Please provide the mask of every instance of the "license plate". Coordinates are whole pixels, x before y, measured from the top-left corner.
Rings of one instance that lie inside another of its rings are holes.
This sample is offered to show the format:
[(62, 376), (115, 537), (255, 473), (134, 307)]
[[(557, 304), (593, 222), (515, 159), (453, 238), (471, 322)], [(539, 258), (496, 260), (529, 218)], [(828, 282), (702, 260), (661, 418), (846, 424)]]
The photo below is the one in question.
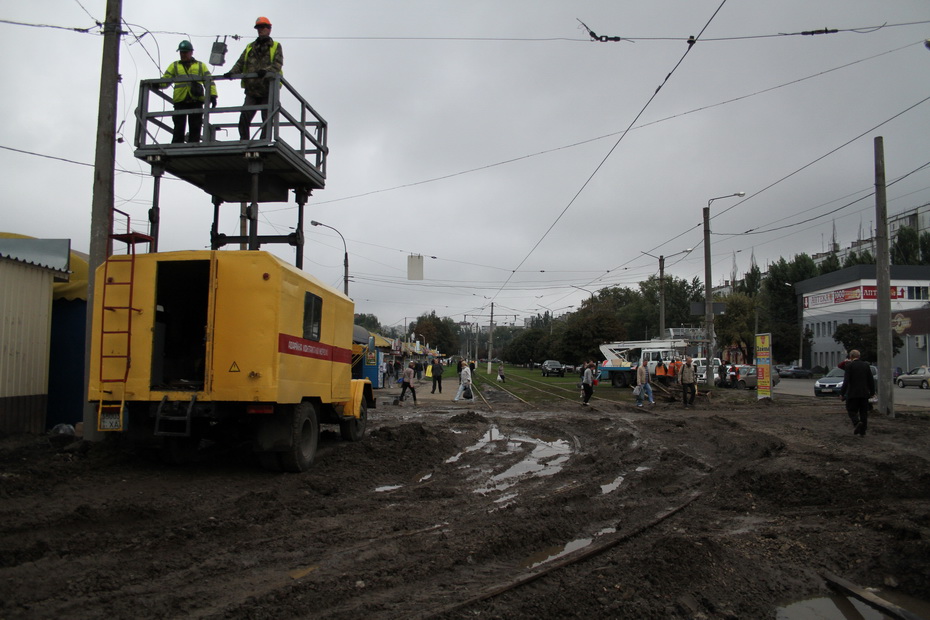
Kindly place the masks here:
[(122, 431), (122, 422), (120, 412), (116, 411), (117, 412), (100, 412), (99, 429), (102, 431)]
[(833, 392), (834, 390), (834, 388), (830, 387), (825, 387), (827, 388), (822, 388), (822, 391), (827, 392)]

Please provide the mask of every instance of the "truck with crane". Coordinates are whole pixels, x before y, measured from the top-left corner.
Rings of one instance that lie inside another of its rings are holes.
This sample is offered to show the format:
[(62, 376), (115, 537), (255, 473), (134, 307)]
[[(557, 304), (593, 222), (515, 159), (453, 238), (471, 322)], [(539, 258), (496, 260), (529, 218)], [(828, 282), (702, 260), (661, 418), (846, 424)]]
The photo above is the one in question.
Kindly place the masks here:
[(656, 339), (641, 341), (627, 341), (604, 343), (599, 348), (605, 359), (600, 366), (600, 379), (605, 381), (609, 379), (613, 387), (628, 387), (636, 384), (636, 371), (641, 364), (646, 364), (651, 375), (655, 375), (655, 367), (660, 361), (667, 364), (676, 357), (684, 356), (689, 346), (689, 341), (682, 339)]
[[(345, 292), (336, 290), (303, 271), (303, 210), (311, 191), (324, 187), (327, 124), (282, 76), (272, 74), (268, 104), (262, 104), (262, 124), (248, 140), (220, 139), (237, 126), (243, 106), (212, 109), (204, 102), (204, 140), (173, 144), (167, 119), (178, 112), (166, 109), (171, 100), (160, 92), (163, 80), (142, 80), (137, 112), (136, 157), (151, 165), (156, 184), (147, 233), (133, 230), (128, 213), (113, 210), (125, 218), (125, 230), (110, 234), (110, 244), (125, 244), (125, 253), (111, 255), (95, 272), (89, 395), (97, 410), (97, 430), (126, 437), (135, 443), (160, 449), (167, 460), (178, 462), (188, 459), (204, 441), (248, 444), (266, 469), (299, 472), (307, 470), (315, 458), (321, 423), (337, 424), (344, 440), (359, 441), (365, 436), (368, 410), (376, 405), (369, 379), (352, 379), (352, 366), (362, 358), (362, 347), (353, 343), (354, 304)], [(208, 250), (158, 251), (159, 179), (167, 172), (204, 190), (212, 197), (214, 217)], [(292, 190), (298, 205), (295, 232), (283, 236), (258, 234), (258, 204), (284, 201)], [(243, 229), (239, 237), (219, 233), (220, 204), (241, 201)], [(294, 266), (260, 247), (270, 243), (284, 243), (298, 248)], [(213, 80), (242, 78), (204, 76), (207, 93)], [(241, 246), (237, 251), (222, 251), (227, 243)], [(137, 247), (146, 243), (149, 251), (137, 254)]]

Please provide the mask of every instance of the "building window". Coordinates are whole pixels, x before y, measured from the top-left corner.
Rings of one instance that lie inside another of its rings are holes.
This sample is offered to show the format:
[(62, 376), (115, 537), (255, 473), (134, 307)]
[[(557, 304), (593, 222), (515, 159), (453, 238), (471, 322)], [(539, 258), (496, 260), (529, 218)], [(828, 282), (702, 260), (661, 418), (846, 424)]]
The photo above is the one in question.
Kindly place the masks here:
[(926, 300), (930, 299), (930, 292), (927, 287), (909, 286), (907, 289), (907, 299), (912, 300)]

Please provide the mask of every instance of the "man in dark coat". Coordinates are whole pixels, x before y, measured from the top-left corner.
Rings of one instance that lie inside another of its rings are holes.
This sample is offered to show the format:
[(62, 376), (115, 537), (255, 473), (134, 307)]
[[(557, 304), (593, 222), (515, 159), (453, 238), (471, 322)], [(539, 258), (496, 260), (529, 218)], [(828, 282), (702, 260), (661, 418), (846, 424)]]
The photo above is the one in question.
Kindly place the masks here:
[(860, 359), (860, 351), (852, 350), (849, 355), (849, 360), (845, 363), (843, 384), (841, 390), (841, 397), (845, 399), (847, 412), (854, 427), (854, 434), (865, 436), (867, 428), (868, 413), (870, 406), (870, 400), (876, 393), (875, 382), (870, 365)]

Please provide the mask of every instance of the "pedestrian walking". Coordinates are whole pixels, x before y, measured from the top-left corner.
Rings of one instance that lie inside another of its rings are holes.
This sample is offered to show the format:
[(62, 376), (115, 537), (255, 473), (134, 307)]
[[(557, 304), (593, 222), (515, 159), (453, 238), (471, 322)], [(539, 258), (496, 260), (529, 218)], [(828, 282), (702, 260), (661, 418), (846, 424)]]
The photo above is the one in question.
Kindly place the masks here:
[(593, 394), (594, 390), (594, 385), (596, 377), (596, 371), (593, 362), (588, 362), (585, 366), (585, 368), (582, 380), (583, 399), (582, 404), (584, 406), (588, 406), (589, 401)]
[(414, 367), (415, 363), (411, 361), (407, 368), (404, 370), (400, 400), (403, 401), (407, 390), (410, 390), (415, 406), (417, 403), (416, 392), (414, 387), (415, 373)]
[[(176, 114), (172, 116), (173, 125), (172, 144), (185, 143), (185, 128), (189, 124), (188, 142), (195, 143), (200, 142), (203, 119), (203, 109), (206, 98), (204, 82), (184, 80), (174, 82), (172, 101), (175, 110), (191, 110), (185, 114)], [(195, 59), (193, 55), (194, 49), (190, 41), (182, 40), (178, 48), (180, 59), (171, 63), (162, 77), (173, 80), (180, 77), (197, 76), (202, 77), (211, 75), (205, 64)], [(215, 84), (210, 84), (210, 99), (212, 107), (217, 106), (217, 92)], [(159, 84), (159, 88), (166, 88), (169, 82)], [(199, 109), (199, 113), (192, 112)]]
[[(472, 387), (472, 375), (471, 370), (467, 364), (461, 361), (460, 378), (460, 384), (456, 395), (453, 400), (457, 401), (464, 397), (469, 400), (474, 400), (474, 395)], [(469, 398), (466, 393), (471, 394)]]
[(645, 363), (641, 363), (637, 369), (636, 375), (637, 379), (637, 387), (639, 387), (639, 391), (636, 395), (636, 403), (638, 407), (642, 407), (644, 398), (648, 398), (649, 403), (653, 405), (655, 403), (650, 382), (650, 378), (647, 365)]
[[(268, 122), (269, 84), (267, 73), (281, 74), (283, 69), (283, 47), (271, 38), (272, 23), (265, 17), (258, 17), (254, 27), (258, 34), (257, 39), (247, 45), (239, 58), (225, 77), (237, 74), (255, 73), (258, 77), (242, 78), (241, 85), (245, 93), (244, 106), (267, 106), (261, 110), (263, 124), (261, 130), (261, 139), (268, 139), (270, 134)], [(257, 110), (253, 109), (241, 111), (238, 126), (240, 140), (249, 140), (251, 123)]]
[(845, 399), (846, 409), (854, 428), (854, 434), (864, 436), (867, 429), (870, 400), (876, 393), (875, 381), (870, 366), (867, 362), (860, 360), (860, 352), (854, 349), (849, 352), (849, 359), (845, 365), (843, 384), (841, 390), (841, 397)]
[(498, 379), (496, 379), (500, 382), (505, 382), (505, 373), (504, 364), (500, 363), (498, 367)]
[(440, 394), (442, 393), (442, 379), (444, 368), (440, 360), (438, 359), (434, 359), (431, 366), (432, 382), (432, 389), (431, 393), (436, 393), (437, 387)]
[(682, 388), (683, 404), (685, 408), (693, 407), (696, 394), (696, 370), (691, 357), (686, 355), (685, 361), (681, 367), (678, 374), (678, 381)]

